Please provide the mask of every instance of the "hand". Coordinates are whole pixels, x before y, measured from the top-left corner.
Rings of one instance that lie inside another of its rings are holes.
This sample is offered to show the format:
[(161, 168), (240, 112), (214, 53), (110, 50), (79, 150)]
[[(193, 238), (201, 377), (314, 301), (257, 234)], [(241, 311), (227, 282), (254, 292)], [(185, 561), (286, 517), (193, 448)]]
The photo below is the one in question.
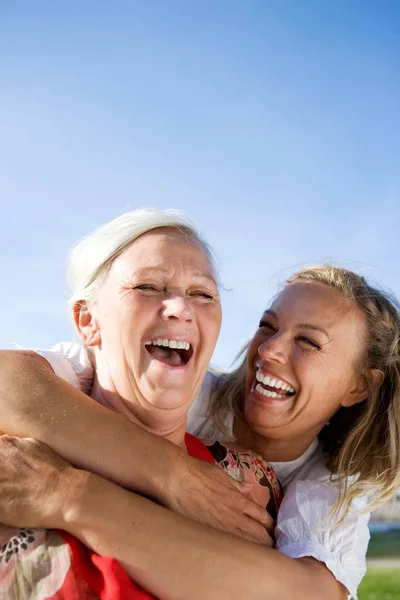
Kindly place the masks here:
[(223, 472), (218, 466), (182, 455), (183, 459), (177, 462), (173, 472), (169, 474), (169, 481), (165, 491), (164, 504), (173, 510), (187, 517), (221, 530), (231, 533), (254, 542), (261, 543), (273, 548), (274, 542), (272, 537), (275, 523), (265, 509), (247, 496), (251, 490), (251, 486), (236, 481)]
[(68, 500), (68, 490), (71, 489), (73, 470), (70, 464), (56, 454), (47, 445), (30, 438), (19, 438), (6, 435), (1, 435), (0, 440), (0, 522), (11, 526), (37, 528), (58, 528), (62, 522), (63, 507)]

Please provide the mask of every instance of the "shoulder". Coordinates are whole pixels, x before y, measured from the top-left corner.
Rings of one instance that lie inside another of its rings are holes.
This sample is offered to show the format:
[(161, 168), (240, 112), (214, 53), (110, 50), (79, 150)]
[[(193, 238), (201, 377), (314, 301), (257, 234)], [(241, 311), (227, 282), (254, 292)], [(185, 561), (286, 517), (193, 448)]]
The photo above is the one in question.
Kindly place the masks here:
[(35, 349), (35, 352), (47, 360), (56, 375), (86, 393), (89, 393), (92, 385), (94, 369), (92, 361), (86, 348), (79, 344), (71, 342), (60, 342), (54, 346), (49, 350)]

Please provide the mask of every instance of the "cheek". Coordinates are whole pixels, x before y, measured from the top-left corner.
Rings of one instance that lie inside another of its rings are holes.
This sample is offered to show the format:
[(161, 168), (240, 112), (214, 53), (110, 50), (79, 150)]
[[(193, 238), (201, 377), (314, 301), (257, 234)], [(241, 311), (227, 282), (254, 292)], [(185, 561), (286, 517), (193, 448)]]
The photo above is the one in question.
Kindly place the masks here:
[(199, 315), (198, 320), (200, 328), (201, 327), (207, 346), (214, 348), (218, 338), (220, 332), (222, 317), (221, 309), (214, 308), (213, 311), (205, 314)]
[(254, 363), (258, 355), (258, 349), (261, 343), (260, 339), (256, 335), (250, 343), (247, 353), (246, 362), (246, 376), (245, 383), (246, 391), (245, 389), (246, 397), (249, 392), (252, 385), (255, 373), (255, 368)]
[(219, 310), (216, 316), (217, 317), (213, 319), (213, 328), (214, 336), (213, 334), (214, 345), (215, 345), (219, 336), (221, 328), (222, 320), (222, 314), (221, 310)]
[(150, 318), (154, 318), (154, 315), (158, 313), (160, 306), (159, 300), (155, 298), (148, 298), (141, 296), (126, 298), (125, 302), (116, 308), (116, 310), (119, 314), (119, 319), (122, 324), (128, 322), (134, 323), (136, 327), (142, 328)]
[(314, 416), (327, 420), (340, 408), (342, 398), (345, 394), (348, 388), (346, 379), (337, 372), (333, 370), (330, 371), (322, 367), (314, 369), (308, 369), (307, 386), (312, 392), (312, 398), (311, 405)]

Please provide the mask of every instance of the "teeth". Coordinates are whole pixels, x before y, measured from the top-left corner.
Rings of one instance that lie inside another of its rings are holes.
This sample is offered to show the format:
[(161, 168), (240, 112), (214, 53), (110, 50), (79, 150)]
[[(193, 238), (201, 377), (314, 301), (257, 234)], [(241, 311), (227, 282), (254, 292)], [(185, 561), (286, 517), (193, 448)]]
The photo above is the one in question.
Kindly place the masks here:
[[(269, 377), (268, 375), (264, 376), (261, 370), (259, 368), (256, 373), (256, 379), (258, 382), (270, 387), (273, 387), (277, 389), (281, 389), (282, 391), (287, 392), (293, 393), (296, 391), (293, 387), (278, 379)], [(274, 391), (269, 393), (275, 393)]]
[(145, 341), (145, 345), (153, 345), (165, 347), (169, 347), (172, 349), (180, 349), (189, 350), (190, 346), (191, 345), (187, 342), (183, 341), (172, 340), (160, 338), (152, 340)]
[(275, 392), (267, 390), (262, 387), (261, 383), (258, 383), (256, 387), (256, 391), (262, 395), (273, 398), (284, 399), (282, 398), (287, 398), (287, 396), (282, 394), (279, 394)]

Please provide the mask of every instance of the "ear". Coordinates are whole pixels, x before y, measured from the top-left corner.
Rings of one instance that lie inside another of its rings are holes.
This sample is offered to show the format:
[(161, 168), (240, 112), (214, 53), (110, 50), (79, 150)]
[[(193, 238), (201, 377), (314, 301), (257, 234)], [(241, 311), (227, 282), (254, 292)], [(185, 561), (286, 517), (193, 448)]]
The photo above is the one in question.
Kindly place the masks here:
[(354, 387), (341, 402), (341, 406), (348, 408), (349, 407), (359, 403), (366, 399), (370, 390), (373, 389), (378, 390), (381, 386), (384, 380), (384, 373), (378, 369), (369, 369), (367, 376), (359, 374), (358, 379)]
[(101, 346), (101, 335), (99, 326), (92, 312), (89, 308), (86, 301), (79, 301), (73, 304), (72, 310), (73, 318), (77, 332), (85, 345), (91, 347)]

